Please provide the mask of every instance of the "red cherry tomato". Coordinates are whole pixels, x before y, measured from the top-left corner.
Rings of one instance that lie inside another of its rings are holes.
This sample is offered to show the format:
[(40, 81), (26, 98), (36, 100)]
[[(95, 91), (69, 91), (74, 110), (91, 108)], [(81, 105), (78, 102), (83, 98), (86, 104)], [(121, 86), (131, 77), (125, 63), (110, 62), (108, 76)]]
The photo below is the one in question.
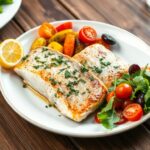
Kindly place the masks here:
[(126, 99), (130, 98), (131, 95), (133, 90), (132, 89), (131, 85), (130, 85), (126, 83), (123, 83), (119, 84), (116, 88), (116, 97), (119, 99)]
[(143, 110), (141, 106), (142, 105), (140, 105), (136, 103), (131, 103), (133, 104), (129, 104), (125, 109), (124, 108), (123, 115), (127, 120), (132, 121), (136, 121), (140, 119), (143, 115)]
[(105, 42), (100, 38), (97, 38), (95, 42), (96, 43), (102, 44), (104, 46), (108, 49), (111, 49), (111, 46)]
[(61, 24), (56, 27), (57, 32), (68, 29), (72, 29), (72, 22), (66, 22), (62, 24)]
[(94, 117), (94, 119), (96, 123), (100, 123), (101, 122), (99, 118), (98, 117), (98, 111)]
[[(122, 108), (123, 102), (120, 100), (115, 99), (113, 106), (113, 108), (118, 109)], [(107, 98), (106, 96), (107, 104), (109, 102), (111, 98), (115, 95), (115, 92), (114, 91), (110, 91), (112, 92), (108, 93)]]
[(123, 115), (123, 112), (121, 111), (117, 111), (117, 116), (121, 119), (116, 123), (114, 124), (119, 125), (120, 125), (128, 121), (127, 120)]
[(79, 35), (79, 40), (83, 42), (84, 43), (92, 44), (93, 43), (96, 41), (97, 35), (96, 30), (89, 26), (84, 26), (81, 30), (80, 28)]

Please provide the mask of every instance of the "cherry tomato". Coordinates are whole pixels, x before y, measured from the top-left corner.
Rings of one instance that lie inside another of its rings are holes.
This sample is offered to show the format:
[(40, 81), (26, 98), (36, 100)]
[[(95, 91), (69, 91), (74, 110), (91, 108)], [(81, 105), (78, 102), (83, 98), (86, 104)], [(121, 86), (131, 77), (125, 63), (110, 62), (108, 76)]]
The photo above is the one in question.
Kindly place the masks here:
[(108, 49), (111, 49), (111, 46), (102, 40), (102, 38), (97, 38), (95, 42), (93, 43), (98, 43), (103, 45), (104, 46)]
[(72, 22), (66, 22), (62, 24), (61, 24), (56, 27), (57, 32), (68, 29), (72, 29)]
[(97, 115), (98, 115), (98, 111), (94, 117), (94, 119), (96, 123), (100, 123), (101, 122)]
[(91, 44), (95, 42), (96, 41), (97, 35), (96, 30), (89, 26), (84, 26), (81, 30), (80, 28), (79, 35), (79, 40), (85, 43)]
[(54, 26), (46, 22), (44, 22), (40, 27), (38, 31), (38, 32), (40, 36), (40, 37), (47, 38), (51, 38), (56, 32), (55, 28), (53, 27)]
[(117, 116), (121, 119), (116, 123), (114, 124), (119, 125), (120, 125), (128, 121), (127, 120), (123, 115), (123, 112), (121, 111), (117, 111)]
[(125, 109), (124, 108), (123, 115), (127, 120), (132, 121), (136, 121), (140, 119), (143, 115), (143, 111), (141, 105), (140, 105), (136, 103), (131, 103), (133, 104), (129, 104)]
[[(113, 106), (114, 109), (118, 109), (122, 108), (123, 102), (121, 100), (115, 99)], [(109, 102), (111, 98), (115, 95), (115, 92), (114, 91), (110, 91), (112, 92), (108, 93), (107, 98), (106, 96), (107, 104)]]
[(130, 85), (126, 83), (123, 83), (119, 84), (116, 88), (116, 97), (120, 99), (126, 99), (130, 98), (131, 95), (133, 90), (131, 86), (132, 85)]

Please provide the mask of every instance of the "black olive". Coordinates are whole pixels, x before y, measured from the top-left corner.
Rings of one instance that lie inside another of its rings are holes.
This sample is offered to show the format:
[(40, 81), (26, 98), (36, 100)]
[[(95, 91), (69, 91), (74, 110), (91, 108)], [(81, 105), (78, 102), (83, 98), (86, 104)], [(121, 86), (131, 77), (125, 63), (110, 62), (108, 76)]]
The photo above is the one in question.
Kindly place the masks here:
[(143, 109), (144, 106), (144, 102), (145, 104), (144, 97), (145, 94), (141, 92), (138, 92), (136, 95), (136, 99), (135, 97), (134, 102), (140, 104)]
[(141, 70), (140, 66), (136, 64), (132, 64), (129, 68), (128, 72), (129, 72), (130, 75), (136, 73), (136, 72)]
[(102, 34), (102, 36), (101, 36), (103, 41), (108, 44), (111, 45), (112, 45), (116, 44), (116, 40), (111, 36), (107, 34)]

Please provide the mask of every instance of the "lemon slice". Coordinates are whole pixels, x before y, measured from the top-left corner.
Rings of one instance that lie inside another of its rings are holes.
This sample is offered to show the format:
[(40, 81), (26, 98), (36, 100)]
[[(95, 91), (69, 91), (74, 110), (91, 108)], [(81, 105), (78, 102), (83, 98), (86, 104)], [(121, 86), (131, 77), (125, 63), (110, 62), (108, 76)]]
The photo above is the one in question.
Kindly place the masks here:
[(15, 66), (15, 65), (19, 63), (19, 62), (23, 56), (23, 49), (21, 45), (17, 40), (13, 39), (9, 39), (5, 40), (5, 41), (1, 43), (0, 48), (0, 65), (5, 68), (11, 68)]

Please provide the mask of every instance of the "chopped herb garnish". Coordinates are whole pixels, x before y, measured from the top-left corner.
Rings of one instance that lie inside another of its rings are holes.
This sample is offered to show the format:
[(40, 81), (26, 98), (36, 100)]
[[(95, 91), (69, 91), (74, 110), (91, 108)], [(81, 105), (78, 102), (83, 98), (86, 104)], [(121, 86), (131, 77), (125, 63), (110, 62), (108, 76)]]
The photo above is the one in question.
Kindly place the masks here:
[(59, 88), (58, 87), (57, 92), (63, 94), (63, 91)]
[(41, 58), (37, 56), (33, 59), (38, 60)]
[(101, 73), (102, 71), (102, 69), (95, 66), (92, 68), (93, 71), (97, 73)]
[(44, 52), (48, 50), (48, 48), (44, 47), (42, 48), (42, 52)]
[(50, 65), (48, 64), (46, 64), (44, 68), (45, 69), (50, 69)]
[(29, 56), (30, 55), (25, 55), (22, 59), (22, 61), (25, 61)]
[(114, 66), (113, 65), (114, 69), (118, 69), (120, 67), (118, 66)]
[(71, 77), (71, 73), (67, 70), (65, 72), (65, 78), (70, 78)]
[(51, 78), (48, 80), (52, 82), (50, 83), (54, 86), (58, 83), (55, 79)]
[(53, 95), (57, 98), (58, 97), (56, 93)]
[(99, 60), (100, 62), (103, 61), (104, 58), (100, 58)]
[(36, 61), (39, 63), (43, 64), (47, 62), (46, 61), (42, 61), (38, 59)]
[(45, 105), (45, 108), (48, 108), (48, 105)]
[(76, 74), (78, 71), (76, 68), (73, 72), (73, 74)]
[(87, 92), (83, 92), (81, 94), (83, 95)]
[(108, 62), (103, 62), (102, 60), (101, 65), (108, 66), (112, 63)]
[(88, 72), (88, 69), (83, 65), (82, 64), (81, 71), (83, 73)]
[(37, 66), (33, 66), (33, 68), (38, 69), (44, 65), (35, 65)]
[(57, 62), (59, 65), (63, 63), (64, 62), (63, 57), (64, 56), (58, 56), (58, 58), (53, 58), (50, 60)]
[(88, 89), (86, 89), (89, 94), (90, 92), (90, 90)]
[(94, 81), (94, 77), (92, 76), (91, 76), (88, 78), (92, 81)]
[(86, 81), (82, 79), (79, 79), (78, 82), (86, 83)]

